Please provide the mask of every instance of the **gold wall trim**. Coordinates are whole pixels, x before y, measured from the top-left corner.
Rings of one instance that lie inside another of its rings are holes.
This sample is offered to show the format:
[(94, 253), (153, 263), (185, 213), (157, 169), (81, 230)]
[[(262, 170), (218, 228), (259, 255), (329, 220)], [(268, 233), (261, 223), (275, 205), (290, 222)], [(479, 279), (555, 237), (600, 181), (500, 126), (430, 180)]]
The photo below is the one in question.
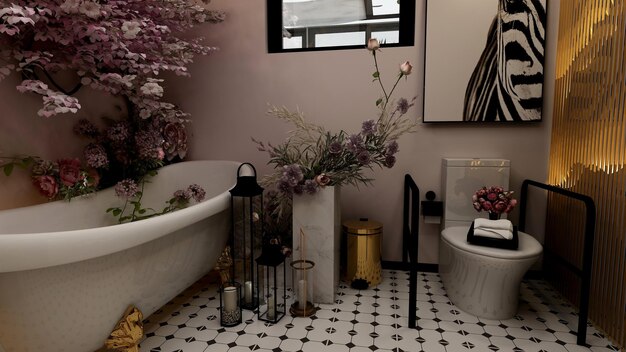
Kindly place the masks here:
[[(558, 41), (554, 111), (549, 171), (549, 183), (591, 196), (597, 205), (597, 219), (594, 248), (590, 308), (590, 319), (611, 336), (618, 345), (626, 345), (626, 178), (624, 167), (626, 160), (626, 119), (625, 115), (626, 93), (626, 5), (624, 0), (563, 0), (560, 4), (560, 20)], [(563, 256), (580, 265), (582, 254), (583, 208), (559, 196), (549, 196), (546, 230), (547, 236), (546, 246), (557, 249)], [(578, 301), (578, 279), (566, 275), (555, 265), (547, 263), (546, 268), (556, 287), (574, 302)]]

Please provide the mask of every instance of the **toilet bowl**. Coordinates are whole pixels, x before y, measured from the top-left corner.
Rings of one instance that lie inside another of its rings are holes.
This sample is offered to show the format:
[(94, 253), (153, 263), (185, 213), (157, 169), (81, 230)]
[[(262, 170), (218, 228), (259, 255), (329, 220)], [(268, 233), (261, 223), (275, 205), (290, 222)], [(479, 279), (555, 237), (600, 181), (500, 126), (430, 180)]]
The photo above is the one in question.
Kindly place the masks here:
[(513, 317), (517, 311), (521, 280), (526, 272), (539, 258), (542, 252), (542, 247), (536, 239), (525, 233), (519, 231), (519, 250), (511, 250), (472, 245), (466, 241), (468, 226), (447, 227), (441, 233), (439, 248), (439, 272), (445, 289), (450, 300), (460, 309), (477, 317), (494, 320), (504, 320)]

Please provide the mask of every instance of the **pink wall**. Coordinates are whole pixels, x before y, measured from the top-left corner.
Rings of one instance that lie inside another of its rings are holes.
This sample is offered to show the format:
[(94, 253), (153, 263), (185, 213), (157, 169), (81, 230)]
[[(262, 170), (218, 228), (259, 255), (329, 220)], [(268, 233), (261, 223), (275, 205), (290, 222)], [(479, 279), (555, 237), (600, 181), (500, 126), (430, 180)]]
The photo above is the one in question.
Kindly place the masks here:
[[(199, 58), (191, 68), (192, 78), (171, 77), (165, 93), (193, 115), (190, 159), (226, 159), (253, 162), (262, 174), (270, 171), (265, 154), (257, 151), (250, 137), (278, 143), (283, 140), (290, 127), (265, 114), (269, 103), (303, 111), (310, 121), (334, 130), (358, 131), (363, 120), (376, 118), (375, 102), (379, 93), (376, 85), (371, 82), (373, 67), (371, 57), (365, 49), (300, 53), (266, 54), (265, 0), (213, 0), (210, 6), (228, 11), (228, 18), (222, 25), (202, 27), (198, 32), (206, 35), (208, 44), (220, 46), (221, 50), (211, 56)], [(523, 178), (546, 181), (554, 80), (554, 63), (558, 14), (558, 1), (551, 1), (549, 10), (544, 119), (540, 124), (501, 126), (431, 125), (421, 124), (417, 133), (402, 138), (396, 166), (392, 169), (374, 170), (371, 175), (377, 180), (369, 187), (345, 187), (342, 191), (343, 218), (371, 217), (384, 223), (383, 257), (386, 261), (401, 259), (402, 183), (405, 172), (412, 175), (423, 193), (430, 190), (441, 193), (441, 159), (447, 157), (510, 158), (512, 166), (511, 187), (518, 192)], [(36, 115), (35, 98), (22, 96), (12, 86), (16, 81), (0, 83), (3, 113), (0, 131), (0, 150), (4, 154), (13, 152), (34, 153), (51, 147), (50, 156), (68, 147), (60, 143), (62, 131), (51, 133)], [(380, 58), (381, 72), (390, 84), (399, 63), (408, 60), (415, 66), (414, 73), (400, 85), (396, 97), (417, 97), (418, 105), (410, 112), (416, 121), (421, 121), (423, 77), (424, 2), (418, 1), (416, 32), (416, 45), (412, 47), (383, 49)], [(13, 178), (9, 180), (0, 175), (0, 209), (24, 204), (32, 200), (22, 196), (24, 183)], [(439, 231), (438, 225), (421, 224), (420, 262), (436, 262)], [(539, 233), (543, 233), (543, 218), (535, 216), (531, 225)], [(55, 117), (55, 124), (64, 122), (75, 117)]]

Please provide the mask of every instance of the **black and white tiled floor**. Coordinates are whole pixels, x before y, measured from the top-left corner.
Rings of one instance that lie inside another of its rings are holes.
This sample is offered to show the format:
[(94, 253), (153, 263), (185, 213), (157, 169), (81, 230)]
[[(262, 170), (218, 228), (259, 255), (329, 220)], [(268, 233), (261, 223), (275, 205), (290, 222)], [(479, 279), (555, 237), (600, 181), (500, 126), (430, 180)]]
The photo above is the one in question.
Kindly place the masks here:
[(573, 308), (567, 303), (545, 282), (537, 280), (526, 281), (522, 283), (520, 309), (514, 318), (503, 321), (479, 319), (456, 308), (448, 299), (438, 275), (434, 273), (419, 273), (417, 310), (418, 329), (407, 328), (408, 296), (408, 273), (401, 271), (384, 271), (384, 281), (375, 288), (359, 291), (344, 285), (340, 285), (336, 305), (321, 304), (316, 315), (310, 318), (294, 318), (288, 315), (275, 325), (260, 323), (252, 312), (244, 311), (244, 323), (232, 328), (222, 328), (219, 323), (219, 297), (216, 286), (202, 279), (147, 319), (145, 323), (146, 336), (140, 346), (142, 352), (164, 351), (197, 352), (301, 351), (306, 352), (401, 352), (513, 351), (538, 352), (620, 351), (592, 326), (588, 328), (587, 347), (575, 345), (576, 337), (572, 330), (576, 329), (577, 319)]

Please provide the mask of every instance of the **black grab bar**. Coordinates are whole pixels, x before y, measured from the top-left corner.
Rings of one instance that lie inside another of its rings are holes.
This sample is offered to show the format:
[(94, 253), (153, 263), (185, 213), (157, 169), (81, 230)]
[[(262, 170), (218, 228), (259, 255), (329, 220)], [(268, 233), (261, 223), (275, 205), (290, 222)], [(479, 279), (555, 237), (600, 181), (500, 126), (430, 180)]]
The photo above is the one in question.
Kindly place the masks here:
[(592, 264), (592, 259), (594, 240), (596, 217), (596, 208), (593, 199), (589, 196), (570, 191), (562, 188), (527, 179), (523, 181), (520, 202), (520, 210), (519, 227), (520, 231), (525, 231), (526, 215), (526, 209), (528, 194), (528, 187), (533, 186), (539, 188), (581, 201), (585, 204), (586, 211), (583, 254), (583, 264), (581, 269), (561, 256), (548, 249), (544, 249), (544, 254), (557, 260), (581, 279), (581, 285), (577, 340), (577, 344), (582, 346), (586, 344), (586, 335), (589, 305), (590, 287)]

